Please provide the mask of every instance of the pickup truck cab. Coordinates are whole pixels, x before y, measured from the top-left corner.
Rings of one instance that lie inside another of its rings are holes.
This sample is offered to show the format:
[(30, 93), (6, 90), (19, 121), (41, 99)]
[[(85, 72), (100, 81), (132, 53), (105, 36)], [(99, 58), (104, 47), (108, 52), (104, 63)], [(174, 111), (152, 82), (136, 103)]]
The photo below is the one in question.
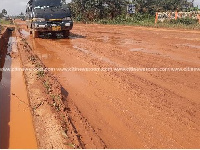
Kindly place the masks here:
[(26, 12), (26, 16), (27, 28), (29, 28), (31, 33), (33, 34), (33, 38), (38, 38), (40, 34), (45, 33), (51, 33), (52, 35), (57, 33), (61, 33), (65, 36), (63, 37), (68, 37), (69, 35), (69, 31), (72, 29), (73, 25), (73, 21), (72, 21), (70, 9), (68, 7), (64, 7), (63, 0), (30, 0), (27, 4)]

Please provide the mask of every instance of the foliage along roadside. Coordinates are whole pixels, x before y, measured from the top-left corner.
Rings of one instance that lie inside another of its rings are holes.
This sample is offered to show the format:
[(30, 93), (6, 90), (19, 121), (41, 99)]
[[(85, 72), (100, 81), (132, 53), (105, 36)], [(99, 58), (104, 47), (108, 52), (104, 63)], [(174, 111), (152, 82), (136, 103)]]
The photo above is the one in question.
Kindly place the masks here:
[(186, 0), (150, 0), (146, 1), (142, 0), (133, 0), (135, 1), (131, 2), (128, 0), (77, 0), (73, 0), (68, 4), (72, 12), (72, 16), (75, 18), (79, 21), (86, 21), (84, 22), (91, 21), (100, 20), (104, 19), (111, 20), (115, 19), (119, 17), (126, 16), (127, 14), (127, 5), (130, 4), (135, 4), (135, 9), (136, 15), (137, 17), (139, 13), (143, 15), (148, 14), (152, 16), (154, 16), (156, 12), (177, 11), (189, 11), (193, 9), (194, 8), (193, 4), (193, 0), (190, 3)]
[(0, 25), (7, 25), (11, 24), (11, 20), (6, 20), (0, 19)]
[(127, 6), (129, 3), (129, 1), (123, 0), (73, 0), (69, 5), (75, 22), (90, 23), (108, 24), (112, 24), (133, 25), (138, 26), (161, 27), (165, 27), (195, 29), (200, 29), (198, 22), (189, 18), (174, 20), (167, 20), (161, 23), (161, 21), (155, 25), (155, 12), (158, 11), (169, 11), (167, 10), (174, 11), (189, 11), (194, 9), (193, 1), (189, 2), (186, 0), (150, 0), (146, 1), (142, 0), (136, 0), (134, 3), (136, 7), (136, 14), (127, 14)]
[(163, 22), (157, 22), (159, 23), (155, 24), (155, 17), (148, 14), (140, 14), (138, 13), (133, 16), (129, 17), (123, 16), (119, 16), (111, 20), (112, 19), (102, 19), (91, 21), (83, 21), (77, 20), (75, 17), (74, 20), (76, 22), (86, 23), (88, 24), (93, 23), (102, 24), (106, 24), (123, 25), (141, 26), (152, 27), (153, 27), (160, 28), (158, 27), (167, 28), (175, 28), (188, 29), (192, 29), (197, 30), (195, 29), (200, 29), (200, 24), (198, 24), (198, 20), (191, 19), (189, 18), (185, 18), (174, 20), (167, 20)]

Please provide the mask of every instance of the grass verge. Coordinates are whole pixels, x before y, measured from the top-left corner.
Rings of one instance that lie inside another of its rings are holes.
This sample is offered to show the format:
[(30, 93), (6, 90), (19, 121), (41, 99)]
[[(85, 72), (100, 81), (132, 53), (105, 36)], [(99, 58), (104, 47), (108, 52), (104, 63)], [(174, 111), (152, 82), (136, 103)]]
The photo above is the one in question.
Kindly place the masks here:
[(12, 24), (12, 21), (10, 20), (6, 20), (0, 19), (0, 25), (8, 25)]
[(4, 29), (5, 27), (4, 26), (12, 24), (12, 20), (6, 20), (0, 19), (0, 34)]
[(130, 16), (128, 17), (124, 16), (120, 16), (111, 20), (107, 19), (102, 19), (90, 21), (84, 20), (78, 20), (74, 19), (75, 21), (85, 23), (92, 23), (103, 24), (118, 25), (122, 25), (139, 26), (151, 27), (160, 28), (172, 28), (183, 29), (198, 30), (200, 29), (200, 25), (198, 22), (198, 20), (188, 18), (173, 20), (167, 20), (163, 22), (157, 22), (159, 23), (155, 24), (155, 17), (147, 14), (135, 14), (134, 16)]

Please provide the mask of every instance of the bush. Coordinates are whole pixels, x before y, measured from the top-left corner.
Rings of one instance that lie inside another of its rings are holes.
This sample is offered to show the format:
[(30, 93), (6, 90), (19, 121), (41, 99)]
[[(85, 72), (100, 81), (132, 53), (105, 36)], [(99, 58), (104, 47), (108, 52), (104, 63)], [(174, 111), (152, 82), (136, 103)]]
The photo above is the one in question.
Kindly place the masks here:
[(188, 25), (197, 24), (198, 22), (198, 20), (196, 19), (186, 18), (183, 18), (175, 20), (170, 20), (170, 23), (173, 24), (181, 24)]
[(159, 23), (155, 24), (155, 16), (153, 15), (142, 13), (137, 13), (127, 17), (126, 15), (121, 15), (116, 17), (112, 19), (105, 19), (107, 18), (101, 19), (95, 19), (92, 21), (83, 21), (85, 20), (80, 17), (78, 18), (74, 18), (74, 20), (83, 22), (84, 23), (90, 23), (107, 24), (114, 24), (131, 25), (138, 26), (155, 27), (173, 28), (196, 29), (200, 29), (200, 24), (198, 24), (198, 20), (189, 18), (185, 18), (174, 20), (166, 20), (163, 22), (157, 22)]
[(3, 25), (7, 25), (12, 24), (12, 20), (4, 20), (0, 19), (0, 24)]

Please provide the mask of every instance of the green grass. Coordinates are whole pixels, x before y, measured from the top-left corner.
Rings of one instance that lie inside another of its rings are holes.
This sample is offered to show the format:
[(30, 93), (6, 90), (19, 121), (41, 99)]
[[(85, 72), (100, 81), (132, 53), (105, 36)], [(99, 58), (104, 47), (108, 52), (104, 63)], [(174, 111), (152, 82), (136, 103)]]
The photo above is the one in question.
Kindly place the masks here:
[(173, 20), (169, 21), (159, 22), (156, 24), (155, 23), (155, 17), (147, 14), (137, 14), (131, 17), (120, 16), (116, 18), (112, 19), (114, 20), (105, 19), (90, 21), (85, 20), (81, 22), (90, 23), (105, 24), (122, 25), (139, 26), (151, 27), (160, 28), (170, 28), (187, 29), (194, 29), (192, 30), (200, 29), (200, 25), (198, 22), (198, 20), (190, 19), (189, 18), (183, 19)]
[(163, 28), (171, 28), (182, 29), (195, 30), (199, 30), (200, 28), (200, 24), (195, 23), (197, 24), (190, 24), (188, 25), (180, 23), (176, 24), (168, 23), (158, 23), (158, 25), (157, 23), (155, 27), (156, 27), (160, 28), (158, 27)]
[(0, 34), (2, 30), (3, 31), (5, 25), (10, 25), (11, 23), (11, 21), (8, 21), (0, 19)]
[(199, 24), (197, 19), (183, 18), (181, 19), (173, 20), (161, 22), (157, 22), (159, 23), (155, 26), (169, 28), (174, 28), (189, 29), (193, 29), (197, 30), (195, 29), (200, 29), (200, 24)]
[(1, 32), (2, 30), (3, 32), (4, 27), (0, 25), (0, 34)]
[(11, 21), (4, 20), (0, 19), (0, 25), (10, 25), (11, 23)]

